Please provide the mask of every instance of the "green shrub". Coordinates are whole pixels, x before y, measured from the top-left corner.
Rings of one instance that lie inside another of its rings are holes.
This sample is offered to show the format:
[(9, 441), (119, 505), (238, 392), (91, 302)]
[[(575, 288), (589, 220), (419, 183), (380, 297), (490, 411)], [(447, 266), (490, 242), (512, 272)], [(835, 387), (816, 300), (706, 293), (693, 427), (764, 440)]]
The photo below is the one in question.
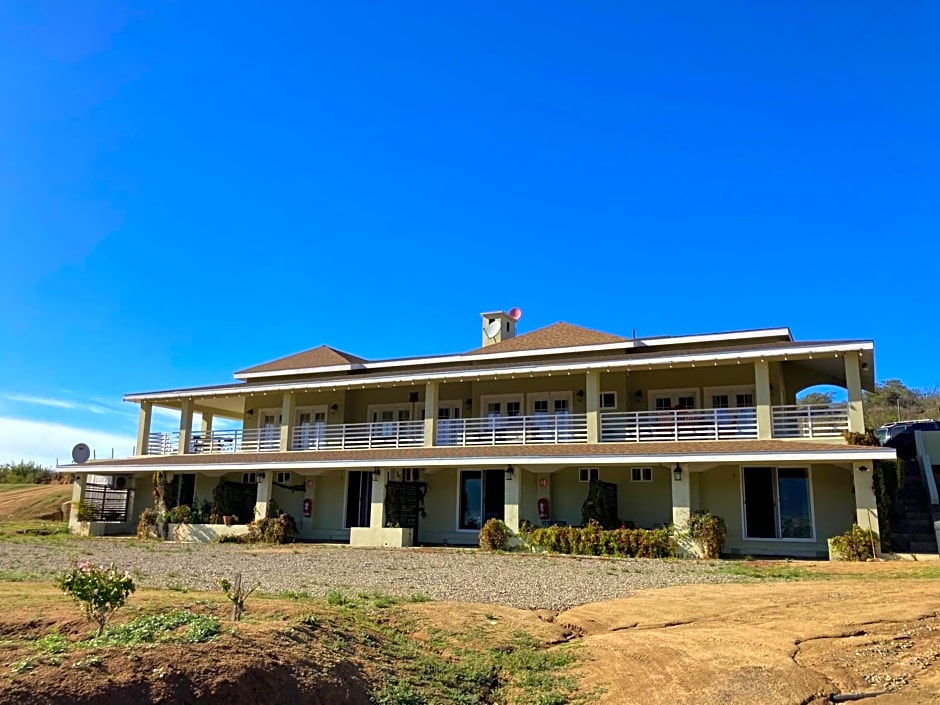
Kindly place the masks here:
[(703, 550), (704, 558), (709, 559), (719, 559), (727, 534), (726, 524), (722, 518), (705, 511), (692, 513), (689, 523), (689, 535), (700, 542)]
[(82, 607), (87, 619), (96, 623), (98, 627), (96, 637), (100, 636), (104, 629), (106, 622), (115, 611), (124, 605), (130, 593), (135, 592), (135, 585), (129, 573), (122, 573), (112, 564), (108, 567), (94, 566), (87, 562), (80, 562), (77, 567), (64, 575), (59, 582), (59, 587), (67, 594), (74, 598)]
[(599, 524), (593, 522), (582, 528), (555, 526), (534, 529), (525, 535), (526, 542), (531, 547), (549, 552), (576, 555), (596, 555), (603, 556), (657, 558), (676, 556), (676, 544), (670, 529), (633, 529), (621, 528), (609, 530), (602, 529)]
[(145, 508), (140, 516), (137, 528), (137, 538), (144, 539), (149, 538), (151, 526), (155, 531), (159, 517), (159, 512), (153, 508)]
[(617, 516), (616, 507), (612, 506), (605, 488), (606, 483), (599, 480), (592, 480), (589, 485), (587, 496), (582, 506), (582, 522), (585, 526), (592, 522), (598, 523), (602, 529), (613, 529), (621, 525), (621, 521)]
[(168, 511), (166, 517), (168, 523), (178, 524), (191, 523), (192, 511), (188, 505), (180, 505)]
[(276, 516), (258, 519), (248, 525), (248, 541), (254, 543), (285, 544), (294, 542), (297, 532), (296, 524), (292, 516), (284, 512)]
[(479, 538), (479, 545), (481, 549), (491, 551), (505, 551), (509, 549), (512, 532), (504, 522), (498, 519), (492, 518), (487, 521), (480, 531)]
[(873, 546), (876, 538), (874, 532), (862, 528), (854, 524), (851, 529), (843, 534), (831, 538), (831, 544), (834, 552), (844, 561), (866, 561), (874, 558)]

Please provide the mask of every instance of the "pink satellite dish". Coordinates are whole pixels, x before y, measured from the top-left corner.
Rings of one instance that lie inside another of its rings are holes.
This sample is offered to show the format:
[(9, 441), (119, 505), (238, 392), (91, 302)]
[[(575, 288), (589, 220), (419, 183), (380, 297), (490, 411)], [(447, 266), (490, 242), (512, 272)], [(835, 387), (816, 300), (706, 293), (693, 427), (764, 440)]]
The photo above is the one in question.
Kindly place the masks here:
[(521, 309), (517, 307), (513, 307), (508, 313), (509, 317), (518, 322), (521, 318), (523, 313)]

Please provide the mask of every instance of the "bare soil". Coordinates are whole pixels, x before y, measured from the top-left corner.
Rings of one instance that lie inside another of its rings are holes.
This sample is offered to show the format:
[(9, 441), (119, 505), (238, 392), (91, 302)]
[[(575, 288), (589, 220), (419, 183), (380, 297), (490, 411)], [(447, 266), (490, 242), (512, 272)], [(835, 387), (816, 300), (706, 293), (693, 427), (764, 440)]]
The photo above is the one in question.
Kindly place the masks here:
[(72, 495), (72, 486), (68, 484), (35, 484), (0, 487), (0, 521), (10, 521), (36, 519), (59, 521), (63, 519), (61, 505), (65, 502), (70, 500)]

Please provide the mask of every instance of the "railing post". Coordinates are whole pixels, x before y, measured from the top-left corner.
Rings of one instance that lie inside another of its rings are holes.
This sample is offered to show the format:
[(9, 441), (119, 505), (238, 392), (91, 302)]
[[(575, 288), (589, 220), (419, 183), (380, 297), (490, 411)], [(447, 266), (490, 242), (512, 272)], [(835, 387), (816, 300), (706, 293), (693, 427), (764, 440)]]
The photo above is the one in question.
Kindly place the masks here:
[(341, 449), (346, 450), (346, 424), (342, 424), (341, 429)]
[(674, 441), (679, 441), (679, 421), (678, 417), (679, 411), (673, 411), (674, 421)]
[(711, 409), (712, 421), (714, 429), (714, 440), (720, 440), (720, 434), (717, 409)]
[(807, 406), (809, 438), (814, 438), (814, 425), (813, 421), (814, 417), (814, 410), (813, 406)]

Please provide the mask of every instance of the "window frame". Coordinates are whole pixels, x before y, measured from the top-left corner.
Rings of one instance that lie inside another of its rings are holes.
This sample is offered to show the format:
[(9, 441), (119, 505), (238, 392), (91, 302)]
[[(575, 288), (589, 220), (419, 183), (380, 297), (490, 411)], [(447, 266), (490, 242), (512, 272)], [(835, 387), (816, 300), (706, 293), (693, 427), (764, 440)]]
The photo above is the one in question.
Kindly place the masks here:
[(275, 482), (281, 484), (289, 484), (292, 480), (292, 471), (277, 471), (275, 475)]
[(599, 472), (599, 467), (580, 467), (578, 470), (578, 482), (581, 483), (588, 484), (592, 481), (600, 481)]
[[(652, 466), (637, 466), (635, 467), (631, 467), (631, 482), (642, 483), (651, 483), (653, 479), (652, 476)], [(639, 476), (639, 480), (637, 477), (637, 471), (640, 471)]]
[[(456, 503), (455, 532), (462, 533), (479, 533), (486, 521), (486, 472), (493, 472), (494, 478), (498, 472), (501, 482), (505, 483), (505, 471), (492, 468), (461, 468), (458, 472), (456, 492)], [(462, 481), (465, 473), (479, 473), (480, 477), (480, 528), (463, 528), (461, 507), (462, 493)], [(504, 512), (505, 510), (505, 484), (503, 488), (504, 496)], [(501, 520), (506, 520), (504, 514)]]
[[(812, 465), (770, 465), (757, 463), (739, 466), (740, 505), (741, 515), (742, 541), (755, 542), (796, 543), (817, 543), (817, 532), (814, 497)], [(777, 536), (773, 538), (759, 537), (749, 537), (747, 527), (744, 476), (746, 468), (770, 468), (773, 472), (774, 510)], [(782, 532), (779, 493), (779, 478), (778, 471), (782, 470), (805, 470), (808, 490), (808, 507), (811, 532), (811, 536), (807, 538), (790, 537), (786, 538), (781, 536)]]
[(649, 411), (659, 412), (673, 410), (667, 409), (660, 410), (656, 408), (656, 397), (666, 395), (678, 397), (685, 396), (692, 396), (694, 400), (694, 405), (691, 409), (701, 409), (701, 388), (665, 388), (661, 389), (651, 389), (647, 391), (647, 405)]
[[(604, 391), (599, 394), (598, 405), (599, 410), (604, 411), (616, 411), (618, 408), (618, 397), (616, 391)], [(605, 396), (613, 396), (613, 404), (609, 406), (605, 406), (604, 401)]]
[(242, 472), (242, 484), (249, 485), (253, 484), (255, 485), (259, 484), (257, 476), (257, 472)]

